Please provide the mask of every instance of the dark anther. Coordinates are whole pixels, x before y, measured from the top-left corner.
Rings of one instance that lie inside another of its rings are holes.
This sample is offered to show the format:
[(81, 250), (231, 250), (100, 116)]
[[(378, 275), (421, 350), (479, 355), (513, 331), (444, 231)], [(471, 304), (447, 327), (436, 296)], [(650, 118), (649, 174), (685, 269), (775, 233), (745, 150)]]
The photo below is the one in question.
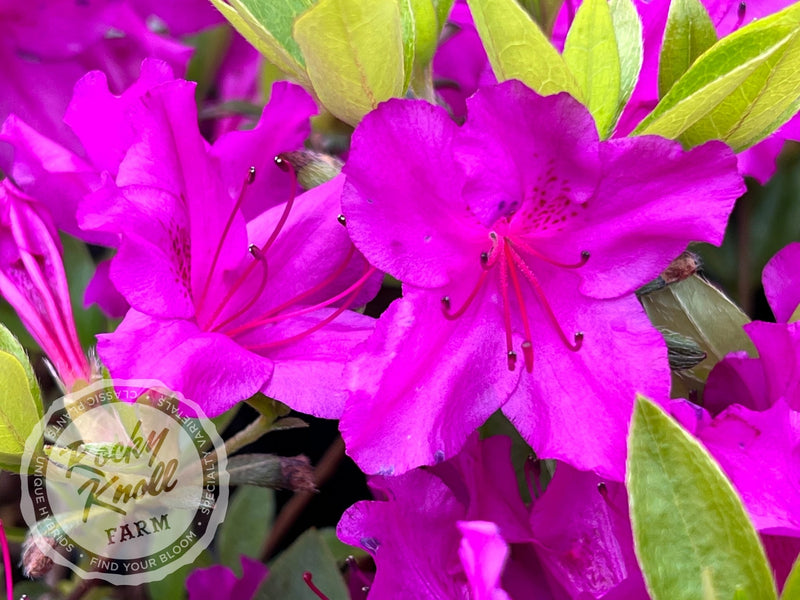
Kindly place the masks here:
[(253, 257), (257, 260), (261, 258), (261, 251), (258, 245), (254, 244), (251, 244), (248, 246), (248, 250)]
[(256, 167), (254, 166), (250, 166), (248, 170), (247, 182), (248, 184), (252, 184), (255, 180), (256, 174)]
[(337, 221), (343, 226), (346, 226), (346, 218), (343, 214), (339, 214), (337, 217)]
[(288, 163), (282, 158), (279, 156), (275, 156), (274, 161), (277, 166), (282, 170), (286, 172), (288, 172), (290, 167)]
[(443, 296), (441, 300), (442, 305), (445, 310), (450, 310), (450, 305), (451, 307), (449, 296)]
[(482, 252), (480, 256), (480, 261), (483, 266), (487, 265), (489, 258), (489, 256), (487, 252)]

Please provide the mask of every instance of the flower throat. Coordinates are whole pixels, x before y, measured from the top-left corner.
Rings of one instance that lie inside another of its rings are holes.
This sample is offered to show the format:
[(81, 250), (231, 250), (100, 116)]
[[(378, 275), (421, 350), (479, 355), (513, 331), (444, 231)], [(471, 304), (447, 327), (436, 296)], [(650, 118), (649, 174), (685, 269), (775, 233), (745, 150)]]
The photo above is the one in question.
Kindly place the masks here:
[(476, 284), (461, 307), (453, 312), (450, 297), (445, 295), (441, 301), (444, 316), (450, 320), (455, 320), (465, 313), (486, 281), (490, 273), (495, 267), (499, 270), (498, 274), (503, 306), (503, 315), (506, 343), (506, 353), (508, 370), (515, 371), (518, 355), (513, 346), (511, 308), (511, 294), (509, 290), (509, 283), (519, 309), (524, 331), (524, 339), (521, 346), (525, 368), (528, 373), (533, 372), (534, 358), (531, 326), (523, 294), (520, 274), (528, 282), (548, 320), (554, 328), (565, 347), (570, 351), (577, 352), (582, 346), (584, 335), (581, 331), (575, 333), (572, 340), (568, 339), (555, 314), (536, 275), (522, 256), (527, 255), (537, 258), (557, 267), (570, 270), (582, 267), (588, 260), (590, 256), (589, 252), (583, 251), (578, 262), (569, 264), (555, 261), (537, 251), (521, 240), (513, 240), (507, 235), (500, 236), (493, 230), (489, 234), (491, 246), (489, 250), (480, 254), (481, 273)]

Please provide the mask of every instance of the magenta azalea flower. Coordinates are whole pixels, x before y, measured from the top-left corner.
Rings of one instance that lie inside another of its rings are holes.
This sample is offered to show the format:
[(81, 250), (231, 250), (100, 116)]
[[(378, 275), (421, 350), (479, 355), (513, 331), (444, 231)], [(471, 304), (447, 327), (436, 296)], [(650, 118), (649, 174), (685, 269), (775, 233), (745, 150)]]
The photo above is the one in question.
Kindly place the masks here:
[(68, 391), (78, 379), (90, 380), (90, 368), (77, 337), (58, 236), (46, 208), (14, 187), (7, 179), (0, 183), (0, 293), (14, 308), (27, 329), (44, 351)]
[(677, 142), (649, 136), (600, 142), (590, 114), (567, 94), (542, 98), (515, 81), (480, 90), (469, 100), (469, 120), (459, 129), (441, 109), (422, 102), (389, 101), (365, 118), (354, 134), (342, 204), (354, 242), (373, 264), (404, 282), (404, 297), (391, 306), (346, 371), (351, 395), (340, 426), (350, 454), (367, 473), (397, 473), (455, 455), (470, 433), (501, 407), (540, 457), (557, 458), (621, 481), (627, 428), (636, 391), (664, 399), (668, 397), (669, 375), (663, 341), (649, 323), (632, 291), (662, 270), (692, 239), (719, 243), (733, 202), (745, 190), (732, 153), (721, 143), (711, 143), (685, 153)]
[[(379, 501), (362, 501), (347, 509), (338, 526), (337, 533), (343, 542), (366, 549), (374, 557), (377, 571), (368, 596), (372, 599), (395, 598), (415, 598), (446, 599), (469, 597), (469, 589), (479, 585), (480, 574), (473, 572), (474, 577), (465, 576), (466, 571), (481, 568), (458, 552), (464, 536), (458, 528), (459, 521), (489, 521), (496, 525), (501, 541), (525, 542), (532, 537), (527, 522), (527, 511), (520, 497), (509, 457), (511, 439), (498, 436), (478, 442), (475, 436), (456, 460), (444, 462), (432, 470), (416, 469), (399, 476), (389, 477), (378, 476), (370, 478), (370, 485)], [(492, 512), (505, 504), (506, 509)], [(530, 597), (536, 589), (529, 588)]]
[[(170, 67), (161, 61), (147, 60), (142, 64), (142, 76), (118, 97), (109, 92), (107, 77), (101, 72), (88, 73), (76, 86), (65, 120), (81, 144), (76, 154), (38, 133), (13, 114), (7, 119), (0, 130), (0, 138), (14, 148), (13, 161), (7, 170), (24, 190), (48, 206), (53, 213), (57, 226), (74, 236), (99, 245), (116, 247), (119, 241), (117, 233), (81, 230), (77, 222), (78, 206), (86, 196), (107, 184), (107, 179), (116, 180), (122, 160), (130, 147), (136, 143), (147, 128), (148, 113), (142, 107), (145, 97), (159, 85), (175, 80)], [(270, 205), (285, 202), (291, 192), (290, 178), (268, 163), (277, 153), (299, 149), (310, 132), (309, 118), (317, 111), (314, 102), (300, 87), (280, 81), (273, 86), (271, 102), (265, 108), (257, 126), (249, 132), (233, 133), (218, 140), (212, 150), (221, 162), (230, 195), (238, 194), (243, 175), (252, 163), (256, 164), (260, 175), (243, 201), (242, 210), (251, 217)], [(96, 302), (111, 316), (122, 317), (127, 309), (127, 303), (108, 282), (108, 263), (102, 263), (86, 294), (86, 304)]]
[[(118, 251), (111, 264), (110, 279), (132, 307), (115, 333), (99, 336), (98, 352), (115, 378), (153, 377), (199, 403), (213, 417), (260, 390), (300, 411), (326, 417), (338, 417), (344, 397), (340, 379), (343, 363), (350, 350), (372, 331), (372, 320), (347, 309), (363, 304), (377, 287), (374, 271), (357, 253), (337, 219), (342, 179), (336, 179), (295, 198), (292, 185), (275, 186), (288, 192), (280, 202), (260, 187), (275, 164), (266, 165), (269, 144), (260, 143), (267, 133), (264, 128), (223, 138), (210, 148), (198, 131), (193, 85), (183, 81), (172, 81), (150, 88), (128, 114), (135, 127), (127, 149), (112, 139), (110, 148), (122, 150), (116, 177), (84, 200), (79, 213), (79, 224), (86, 230), (118, 236)], [(104, 86), (87, 83), (81, 113), (73, 112), (73, 123), (88, 123), (93, 106), (106, 106), (114, 100)], [(260, 201), (262, 213), (247, 220), (248, 210), (255, 212)], [(314, 372), (315, 385), (307, 385), (307, 373)]]
[(762, 278), (765, 294), (777, 321), (786, 322), (792, 318), (800, 305), (800, 242), (794, 242), (782, 249), (768, 262), (763, 271)]
[(782, 398), (794, 410), (800, 410), (800, 322), (786, 323), (796, 311), (800, 302), (800, 281), (797, 276), (800, 259), (800, 244), (793, 243), (778, 252), (765, 266), (762, 277), (765, 293), (778, 323), (752, 322), (743, 327), (752, 340), (758, 352), (758, 358), (751, 358), (744, 352), (732, 353), (716, 365), (710, 374), (704, 390), (703, 406), (713, 414), (717, 414), (729, 406), (736, 405), (759, 411), (767, 410)]
[(268, 569), (263, 563), (243, 555), (240, 559), (242, 568), (242, 577), (238, 578), (230, 568), (221, 565), (217, 565), (193, 571), (186, 580), (186, 587), (190, 600), (249, 600), (254, 597), (258, 588), (268, 574)]
[(456, 0), (448, 20), (449, 34), (439, 45), (433, 60), (434, 83), (438, 95), (447, 103), (455, 118), (462, 120), (466, 117), (466, 99), (474, 93), (479, 87), (493, 84), (497, 82), (470, 13), (466, 0)]
[(364, 548), (374, 557), (377, 570), (369, 598), (475, 598), (498, 600), (507, 598), (553, 600), (557, 598), (639, 600), (648, 598), (634, 553), (624, 485), (604, 482), (594, 474), (574, 470), (564, 463), (557, 466), (555, 475), (544, 493), (527, 509), (520, 498), (516, 478), (509, 460), (510, 439), (498, 436), (479, 441), (474, 436), (459, 456), (429, 469), (417, 469), (392, 477), (376, 476), (369, 479), (379, 501), (361, 501), (346, 511), (336, 531), (344, 542)]
[(500, 579), (509, 555), (509, 549), (496, 524), (488, 521), (463, 521), (456, 523), (463, 537), (459, 549), (459, 556), (470, 587), (470, 597), (474, 600), (510, 600), (509, 595), (499, 587)]
[[(62, 121), (74, 85), (88, 70), (99, 69), (107, 73), (115, 90), (123, 90), (137, 78), (142, 60), (148, 56), (167, 60), (178, 72), (183, 72), (191, 52), (190, 48), (149, 30), (143, 18), (136, 14), (126, 2), (57, 0), (33, 3), (22, 0), (0, 0), (0, 122), (12, 111), (42, 134), (72, 149), (76, 147), (75, 137)], [(8, 165), (1, 166), (8, 173)]]

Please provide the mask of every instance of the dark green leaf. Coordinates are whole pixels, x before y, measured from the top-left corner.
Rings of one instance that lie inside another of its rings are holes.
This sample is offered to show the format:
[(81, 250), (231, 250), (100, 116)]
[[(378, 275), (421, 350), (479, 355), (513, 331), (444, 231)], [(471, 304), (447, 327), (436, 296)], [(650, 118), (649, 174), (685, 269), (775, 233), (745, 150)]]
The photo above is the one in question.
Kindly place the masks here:
[(303, 572), (312, 573), (314, 584), (331, 600), (349, 600), (349, 595), (338, 568), (337, 563), (319, 531), (312, 529), (305, 532), (271, 564), (269, 576), (256, 593), (255, 600), (264, 600), (314, 598), (303, 579)]
[(269, 531), (272, 525), (275, 507), (274, 491), (266, 488), (249, 486), (242, 486), (234, 493), (218, 535), (218, 548), (221, 563), (231, 568), (237, 575), (241, 574), (240, 556), (244, 555), (255, 558), (259, 557)]

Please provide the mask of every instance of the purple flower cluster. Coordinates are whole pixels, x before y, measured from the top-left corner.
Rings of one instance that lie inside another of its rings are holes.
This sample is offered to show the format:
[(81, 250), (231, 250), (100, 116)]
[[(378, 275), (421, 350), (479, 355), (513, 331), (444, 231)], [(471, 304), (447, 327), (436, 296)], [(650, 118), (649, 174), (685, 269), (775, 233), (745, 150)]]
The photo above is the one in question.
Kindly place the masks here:
[[(342, 173), (319, 185), (301, 190), (293, 164), (282, 154), (302, 149), (318, 107), (307, 91), (289, 82), (274, 83), (269, 103), (254, 128), (235, 130), (238, 121), (201, 133), (194, 83), (181, 79), (191, 50), (175, 37), (220, 22), (215, 13), (191, 2), (54, 2), (46, 9), (0, 0), (0, 89), (0, 290), (41, 346), (67, 390), (95, 375), (76, 337), (57, 229), (107, 250), (85, 297), (121, 321), (114, 331), (98, 336), (97, 356), (114, 378), (158, 379), (216, 416), (260, 392), (302, 413), (338, 420), (348, 454), (367, 475), (376, 500), (359, 502), (345, 513), (337, 530), (342, 541), (369, 551), (377, 568), (369, 598), (464, 598), (500, 600), (531, 598), (649, 598), (633, 549), (624, 479), (627, 433), (637, 392), (666, 407), (711, 451), (738, 489), (782, 579), (800, 549), (799, 462), (800, 412), (800, 244), (785, 247), (764, 270), (764, 288), (778, 322), (746, 325), (760, 358), (735, 353), (717, 365), (705, 389), (705, 408), (670, 399), (670, 372), (665, 341), (648, 319), (634, 291), (657, 276), (692, 242), (721, 243), (735, 200), (745, 192), (742, 172), (766, 179), (773, 169), (713, 141), (687, 151), (676, 141), (653, 136), (625, 137), (655, 101), (656, 61), (667, 3), (638, 3), (645, 30), (645, 69), (615, 137), (601, 141), (589, 110), (567, 94), (542, 97), (516, 80), (496, 84), (464, 4), (456, 4), (457, 33), (443, 44), (433, 65), (449, 110), (422, 100), (396, 99), (383, 103), (357, 125)], [(262, 564), (245, 561), (242, 581), (228, 571), (195, 571), (188, 583), (192, 598), (208, 597), (208, 581), (219, 582), (217, 597), (249, 598), (266, 575)], [(479, 439), (478, 428), (499, 411), (537, 456), (515, 473), (507, 436)], [(363, 313), (388, 275), (402, 283), (402, 294), (377, 319)], [(723, 34), (742, 24), (720, 8), (714, 23)], [(797, 123), (792, 122), (771, 141), (769, 162)], [(154, 14), (170, 37), (146, 27)], [(228, 85), (252, 95), (252, 85)]]

